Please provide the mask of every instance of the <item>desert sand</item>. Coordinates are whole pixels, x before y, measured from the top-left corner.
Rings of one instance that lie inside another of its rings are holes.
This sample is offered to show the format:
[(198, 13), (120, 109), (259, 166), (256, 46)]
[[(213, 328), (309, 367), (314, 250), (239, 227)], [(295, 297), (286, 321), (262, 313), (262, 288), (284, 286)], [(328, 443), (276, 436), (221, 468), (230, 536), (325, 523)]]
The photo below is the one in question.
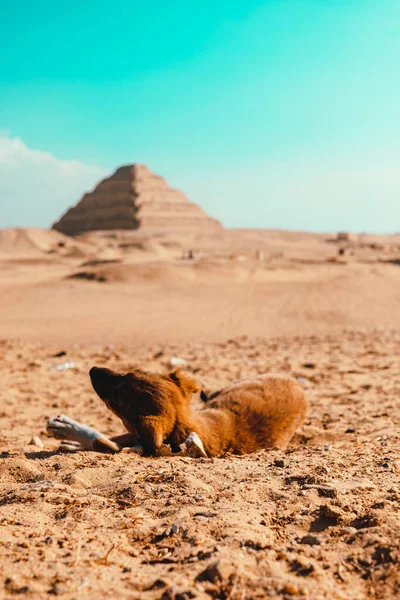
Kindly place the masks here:
[[(400, 413), (398, 396), (400, 392), (400, 236), (341, 236), (282, 231), (216, 230), (203, 231), (101, 232), (70, 238), (56, 231), (20, 229), (0, 231), (0, 367), (1, 371), (0, 552), (2, 571), (0, 597), (36, 599), (59, 596), (67, 600), (115, 598), (152, 600), (285, 598), (338, 599), (393, 599), (400, 596)], [(209, 392), (238, 378), (265, 373), (285, 373), (298, 379), (310, 400), (310, 414), (286, 451), (263, 451), (242, 457), (204, 458), (144, 458), (125, 450), (117, 455), (58, 452), (59, 443), (46, 435), (46, 419), (64, 413), (112, 435), (124, 432), (122, 424), (107, 410), (91, 388), (88, 371), (94, 364), (124, 371), (136, 366), (165, 373), (179, 364)]]

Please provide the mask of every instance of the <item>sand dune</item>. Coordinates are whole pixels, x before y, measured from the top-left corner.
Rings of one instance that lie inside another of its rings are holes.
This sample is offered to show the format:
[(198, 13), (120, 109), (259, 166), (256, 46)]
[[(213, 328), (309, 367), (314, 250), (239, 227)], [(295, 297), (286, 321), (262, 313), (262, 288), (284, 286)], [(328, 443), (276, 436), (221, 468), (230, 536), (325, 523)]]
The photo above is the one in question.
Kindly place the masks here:
[[(17, 258), (11, 266), (5, 262), (0, 270), (1, 328), (5, 335), (13, 337), (26, 336), (34, 340), (39, 330), (41, 339), (52, 341), (61, 333), (71, 342), (102, 340), (106, 331), (112, 343), (134, 339), (167, 341), (172, 331), (175, 338), (217, 341), (219, 336), (250, 334), (272, 335), (332, 331), (345, 327), (399, 327), (400, 271), (397, 264), (379, 262), (388, 254), (367, 249), (358, 249), (355, 255), (333, 262), (332, 245), (319, 236), (272, 233), (269, 242), (272, 253), (261, 260), (254, 259), (262, 238), (269, 239), (265, 232), (255, 232), (255, 243), (250, 247), (250, 232), (246, 233), (246, 245), (240, 232), (236, 237), (243, 253), (232, 256), (232, 241), (235, 232), (229, 232), (227, 242), (204, 239), (200, 246), (200, 257), (189, 261), (182, 258), (189, 236), (167, 239), (164, 235), (156, 241), (114, 233), (111, 237), (94, 235), (83, 239), (67, 241), (84, 247), (87, 254), (84, 261), (80, 255), (71, 257), (64, 253), (67, 246), (61, 247), (62, 253), (49, 254), (53, 261), (50, 265), (24, 263), (26, 256)], [(274, 253), (274, 248), (281, 248), (285, 236), (290, 240), (287, 251)], [(36, 259), (36, 250), (30, 256)], [(214, 253), (209, 249), (213, 243)]]
[(47, 252), (54, 248), (57, 244), (64, 243), (69, 239), (65, 236), (54, 231), (30, 228), (10, 228), (0, 230), (0, 253), (5, 254), (9, 254), (28, 255)]

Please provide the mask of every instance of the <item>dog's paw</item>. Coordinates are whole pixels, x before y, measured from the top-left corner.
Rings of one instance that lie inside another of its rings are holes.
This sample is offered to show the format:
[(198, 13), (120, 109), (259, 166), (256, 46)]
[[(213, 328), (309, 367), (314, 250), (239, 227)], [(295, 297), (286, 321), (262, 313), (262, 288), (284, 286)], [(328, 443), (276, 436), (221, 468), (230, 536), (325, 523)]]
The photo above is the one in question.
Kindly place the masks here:
[(184, 443), (184, 449), (186, 455), (194, 458), (207, 457), (203, 444), (200, 438), (196, 432), (191, 432), (187, 438)]
[(165, 444), (162, 444), (157, 450), (155, 456), (160, 457), (164, 457), (171, 456), (172, 454), (172, 450), (170, 446)]
[(122, 447), (120, 451), (122, 453), (128, 454), (131, 453), (141, 456), (145, 453), (144, 452), (143, 446), (139, 445), (134, 445), (136, 446), (132, 446)]

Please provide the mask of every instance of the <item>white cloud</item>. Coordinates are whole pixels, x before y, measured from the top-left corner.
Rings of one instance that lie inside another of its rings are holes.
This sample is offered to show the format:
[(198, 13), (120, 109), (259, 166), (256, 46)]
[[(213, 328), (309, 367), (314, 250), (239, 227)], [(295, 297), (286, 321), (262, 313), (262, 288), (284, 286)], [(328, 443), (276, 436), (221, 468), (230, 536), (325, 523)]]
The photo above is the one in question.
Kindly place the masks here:
[(99, 167), (86, 165), (76, 160), (61, 160), (49, 153), (27, 147), (22, 140), (17, 137), (12, 137), (6, 132), (0, 132), (0, 227), (23, 226), (49, 227), (68, 208), (79, 200), (85, 191), (91, 190), (96, 183), (106, 175), (105, 171)]

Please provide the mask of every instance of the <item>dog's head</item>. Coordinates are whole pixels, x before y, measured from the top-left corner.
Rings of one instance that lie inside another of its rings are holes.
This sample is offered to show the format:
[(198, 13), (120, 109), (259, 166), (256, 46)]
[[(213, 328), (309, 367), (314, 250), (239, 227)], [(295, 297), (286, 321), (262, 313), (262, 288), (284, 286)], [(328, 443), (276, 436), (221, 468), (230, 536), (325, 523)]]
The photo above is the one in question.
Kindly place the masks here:
[(137, 435), (139, 439), (140, 418), (152, 416), (158, 417), (166, 434), (170, 433), (180, 412), (189, 406), (191, 397), (193, 393), (200, 391), (200, 386), (192, 379), (179, 370), (166, 375), (154, 374), (138, 369), (126, 374), (120, 374), (105, 368), (93, 367), (89, 373), (94, 390), (112, 412), (124, 422), (126, 428), (133, 434)]

